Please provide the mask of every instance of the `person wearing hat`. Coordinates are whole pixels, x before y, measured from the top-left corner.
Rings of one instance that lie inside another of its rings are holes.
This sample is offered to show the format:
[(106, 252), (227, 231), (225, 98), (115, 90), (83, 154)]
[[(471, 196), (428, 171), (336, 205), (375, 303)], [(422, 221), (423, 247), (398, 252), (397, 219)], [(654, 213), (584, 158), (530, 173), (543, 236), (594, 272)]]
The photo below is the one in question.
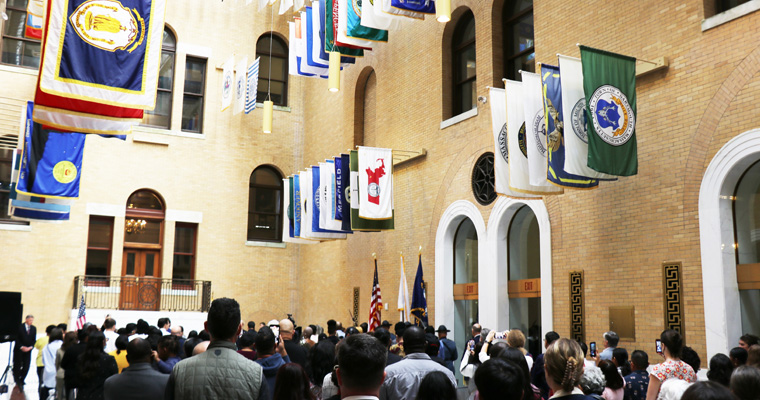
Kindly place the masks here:
[(458, 354), (455, 342), (447, 338), (447, 333), (451, 331), (447, 329), (445, 325), (440, 325), (437, 330), (440, 346), (439, 352), (438, 356), (444, 361), (444, 365), (450, 370), (454, 373), (454, 366), (453, 361), (458, 360)]
[(383, 320), (381, 324), (381, 327), (387, 329), (390, 335), (391, 343), (392, 344), (396, 344), (397, 338), (396, 340), (396, 336), (394, 333), (390, 332), (391, 325), (389, 321), (385, 320)]

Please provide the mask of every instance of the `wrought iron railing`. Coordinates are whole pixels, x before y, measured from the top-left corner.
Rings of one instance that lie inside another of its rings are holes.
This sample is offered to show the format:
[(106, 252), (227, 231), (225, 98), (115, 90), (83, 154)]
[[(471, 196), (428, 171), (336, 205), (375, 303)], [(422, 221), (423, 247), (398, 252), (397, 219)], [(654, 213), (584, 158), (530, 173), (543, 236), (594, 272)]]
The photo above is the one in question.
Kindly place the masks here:
[(133, 310), (160, 311), (208, 311), (211, 299), (211, 281), (168, 279), (145, 277), (134, 277), (124, 276), (120, 277), (81, 275), (74, 278), (74, 294), (72, 308), (79, 308), (80, 298), (84, 296), (86, 307), (93, 309)]

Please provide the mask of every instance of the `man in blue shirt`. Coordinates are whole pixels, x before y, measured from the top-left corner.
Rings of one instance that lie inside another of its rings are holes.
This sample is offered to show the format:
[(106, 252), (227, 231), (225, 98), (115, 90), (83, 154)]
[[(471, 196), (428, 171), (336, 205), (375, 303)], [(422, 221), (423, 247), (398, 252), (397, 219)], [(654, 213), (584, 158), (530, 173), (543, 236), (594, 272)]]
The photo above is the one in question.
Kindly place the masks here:
[(440, 325), (437, 330), (438, 336), (440, 343), (440, 347), (438, 356), (443, 359), (446, 367), (453, 373), (455, 373), (453, 362), (458, 360), (458, 353), (455, 342), (447, 338), (447, 333), (451, 331), (447, 329), (445, 325)]
[(649, 365), (647, 352), (637, 350), (632, 353), (631, 362), (632, 373), (624, 377), (625, 381), (625, 390), (626, 398), (630, 398), (632, 400), (642, 400), (646, 399), (649, 381), (649, 375), (646, 370)]
[(159, 372), (166, 374), (171, 374), (173, 368), (181, 359), (178, 354), (179, 352), (179, 342), (176, 336), (170, 335), (166, 336), (162, 336), (158, 341), (157, 348), (157, 357), (158, 359), (156, 365)]
[(613, 352), (618, 344), (619, 340), (619, 336), (613, 331), (609, 331), (604, 334), (604, 343), (605, 349), (600, 353), (599, 360), (612, 360)]

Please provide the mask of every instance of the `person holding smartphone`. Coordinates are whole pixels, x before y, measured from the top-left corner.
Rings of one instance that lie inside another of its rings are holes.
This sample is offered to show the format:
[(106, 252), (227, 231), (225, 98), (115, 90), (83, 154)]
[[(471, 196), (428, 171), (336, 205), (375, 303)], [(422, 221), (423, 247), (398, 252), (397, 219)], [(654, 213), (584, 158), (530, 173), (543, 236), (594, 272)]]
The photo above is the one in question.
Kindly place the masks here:
[(681, 353), (684, 346), (683, 338), (677, 331), (668, 329), (662, 332), (660, 338), (661, 346), (655, 345), (661, 348), (661, 354), (665, 359), (665, 361), (652, 367), (650, 372), (649, 383), (646, 400), (656, 400), (660, 392), (663, 382), (670, 379), (674, 379), (683, 381), (687, 383), (693, 383), (697, 381), (697, 377), (692, 367), (680, 360)]

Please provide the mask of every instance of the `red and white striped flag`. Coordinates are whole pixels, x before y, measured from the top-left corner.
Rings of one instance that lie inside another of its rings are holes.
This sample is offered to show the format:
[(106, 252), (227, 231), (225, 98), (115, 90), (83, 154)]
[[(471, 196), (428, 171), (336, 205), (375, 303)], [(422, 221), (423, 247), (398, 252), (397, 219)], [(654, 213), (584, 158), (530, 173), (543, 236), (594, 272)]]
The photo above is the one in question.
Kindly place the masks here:
[(79, 308), (76, 322), (77, 330), (82, 329), (86, 322), (86, 308), (85, 304), (84, 295), (82, 295)]
[(368, 328), (369, 332), (373, 331), (380, 326), (381, 322), (381, 311), (383, 306), (380, 287), (379, 285), (377, 267), (377, 261), (375, 258), (375, 267), (371, 301)]

